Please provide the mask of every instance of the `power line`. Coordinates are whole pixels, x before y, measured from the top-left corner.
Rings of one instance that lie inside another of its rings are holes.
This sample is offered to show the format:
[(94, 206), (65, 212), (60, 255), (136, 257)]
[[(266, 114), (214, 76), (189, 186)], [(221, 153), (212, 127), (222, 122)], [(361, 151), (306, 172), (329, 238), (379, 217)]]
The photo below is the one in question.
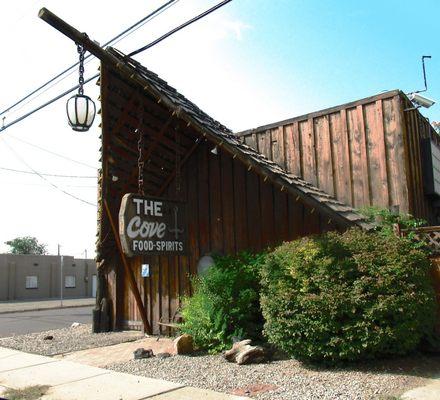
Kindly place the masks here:
[[(154, 17), (159, 15), (168, 8), (178, 2), (180, 0), (170, 0), (164, 4), (119, 34), (105, 43), (103, 47), (108, 45), (113, 42), (117, 42), (129, 35), (123, 36), (132, 30), (135, 31), (145, 24), (149, 19), (153, 19)], [(55, 81), (69, 71), (78, 66), (79, 62), (76, 63), (67, 68), (33, 91), (19, 100), (9, 107), (4, 110), (0, 112), (0, 116), (4, 114), (12, 109), (48, 85)], [(84, 58), (87, 59), (93, 55), (89, 54)]]
[[(143, 51), (152, 47), (187, 26), (209, 14), (233, 0), (225, 0), (220, 3), (195, 17), (181, 25), (173, 29), (152, 42), (143, 47), (128, 54), (129, 57), (138, 54)], [(66, 91), (33, 110), (9, 123), (0, 128), (0, 133), (9, 127), (19, 122), (38, 111), (53, 103), (68, 94), (77, 89), (80, 85), (77, 85), (72, 88)], [(90, 83), (88, 82), (99, 77), (99, 73), (85, 80), (84, 84)]]
[(67, 195), (83, 203), (96, 207), (97, 205), (86, 200), (80, 198), (66, 191), (53, 183), (29, 165), (12, 147), (8, 144), (4, 138), (3, 137), (3, 141), (5, 144), (16, 157), (31, 170), (36, 174), (42, 179), (48, 183), (49, 185)]
[(233, 0), (224, 0), (213, 7), (198, 15), (175, 28), (160, 37), (152, 42), (143, 47), (128, 54), (130, 57), (138, 54), (150, 48), (159, 43), (170, 36), (184, 28), (201, 19), (232, 1)]
[(97, 167), (95, 167), (86, 163), (79, 161), (75, 160), (71, 158), (47, 149), (40, 146), (19, 138), (17, 137), (11, 136), (9, 137), (15, 140), (16, 140), (43, 151), (61, 158), (72, 162), (89, 168), (97, 171)]
[[(42, 186), (47, 187), (48, 185), (47, 183), (43, 183), (37, 184), (39, 183), (23, 182), (10, 182), (0, 181), (0, 184), (4, 185), (5, 184), (11, 185), (30, 186)], [(62, 186), (65, 186), (63, 187), (76, 188), (84, 188), (97, 189), (97, 186), (87, 185), (73, 185), (67, 184)]]
[[(70, 175), (52, 174), (44, 173), (40, 173), (41, 175), (46, 176), (54, 177), (67, 178), (87, 178), (94, 179), (98, 178), (96, 176)], [(32, 174), (39, 175), (35, 173), (36, 172), (13, 169), (5, 167), (0, 167), (1, 170), (4, 170), (17, 173), (30, 174)]]
[[(71, 88), (45, 103), (20, 117), (5, 125), (0, 128), (0, 132), (21, 121), (38, 111), (58, 100), (77, 89), (78, 89), (79, 85), (75, 85), (75, 86)], [(90, 82), (90, 81), (99, 77), (99, 74), (97, 74), (92, 77), (84, 81), (84, 85)]]

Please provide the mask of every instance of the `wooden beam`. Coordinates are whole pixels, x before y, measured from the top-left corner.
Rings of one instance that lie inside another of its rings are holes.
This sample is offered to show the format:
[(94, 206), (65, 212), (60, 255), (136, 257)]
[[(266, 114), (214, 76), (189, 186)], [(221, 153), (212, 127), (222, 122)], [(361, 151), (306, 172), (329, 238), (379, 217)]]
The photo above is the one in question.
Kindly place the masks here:
[(137, 306), (143, 322), (144, 329), (146, 333), (151, 334), (152, 332), (144, 306), (137, 286), (135, 278), (126, 258), (123, 252), (118, 233), (117, 229), (112, 216), (106, 199), (104, 199), (104, 203), (111, 226), (113, 232), (114, 238), (118, 248), (124, 267), (129, 279), (129, 283), (132, 291), (134, 295)]
[(183, 166), (189, 158), (194, 152), (198, 146), (202, 141), (202, 138), (199, 138), (193, 145), (181, 161), (179, 166), (177, 166), (174, 170), (169, 176), (162, 187), (159, 190), (156, 194), (156, 196), (159, 196), (163, 194), (163, 193), (169, 185), (176, 175), (177, 169), (178, 168), (182, 168)]
[(128, 117), (128, 114), (131, 108), (134, 104), (134, 103), (136, 96), (132, 95), (131, 97), (126, 103), (123, 107), (122, 111), (118, 118), (116, 123), (112, 129), (110, 131), (114, 134), (118, 134), (119, 130), (122, 128)]

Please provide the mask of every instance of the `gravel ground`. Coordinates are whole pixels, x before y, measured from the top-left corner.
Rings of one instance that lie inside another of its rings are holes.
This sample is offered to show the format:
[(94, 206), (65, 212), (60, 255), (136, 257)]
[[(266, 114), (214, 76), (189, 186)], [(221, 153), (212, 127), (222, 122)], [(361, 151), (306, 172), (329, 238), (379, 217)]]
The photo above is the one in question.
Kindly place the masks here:
[[(222, 356), (203, 356), (178, 356), (162, 359), (155, 358), (132, 361), (107, 367), (116, 371), (173, 381), (181, 384), (241, 395), (249, 395), (253, 398), (261, 400), (273, 399), (300, 400), (346, 400), (391, 399), (414, 387), (422, 385), (427, 382), (427, 378), (440, 374), (440, 357), (417, 355), (410, 357), (364, 364), (355, 368), (333, 369), (317, 369), (309, 368), (294, 360), (286, 360), (276, 361), (266, 364), (238, 366), (225, 361)], [(251, 389), (257, 389), (256, 384), (260, 384), (264, 391), (254, 393)], [(251, 390), (247, 394), (246, 389)]]
[[(112, 345), (124, 342), (137, 340), (143, 337), (139, 332), (132, 331), (120, 332), (113, 332), (94, 334), (92, 332), (90, 324), (80, 324), (79, 326), (53, 330), (43, 332), (14, 336), (7, 338), (0, 338), (0, 346), (31, 353), (49, 356), (92, 348)], [(43, 340), (48, 335), (54, 336), (52, 340)]]

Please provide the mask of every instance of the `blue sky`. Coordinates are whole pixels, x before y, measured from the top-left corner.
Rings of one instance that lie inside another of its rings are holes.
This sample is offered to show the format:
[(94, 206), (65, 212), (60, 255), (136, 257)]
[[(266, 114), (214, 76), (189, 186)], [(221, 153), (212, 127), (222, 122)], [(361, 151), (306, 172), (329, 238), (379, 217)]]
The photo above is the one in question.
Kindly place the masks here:
[[(243, 31), (242, 40), (237, 42), (233, 57), (238, 57), (259, 80), (270, 81), (277, 93), (288, 101), (294, 96), (304, 99), (304, 106), (295, 114), (311, 111), (368, 96), (384, 90), (399, 88), (406, 92), (421, 89), (423, 85), (421, 55), (432, 55), (432, 59), (427, 61), (428, 91), (426, 95), (440, 101), (440, 81), (439, 77), (440, 63), (440, 1), (434, 1), (334, 1), (242, 0), (234, 2), (231, 6), (232, 12), (250, 27)], [(435, 120), (440, 118), (439, 103), (430, 110), (422, 113)], [(281, 119), (287, 112), (280, 107)]]

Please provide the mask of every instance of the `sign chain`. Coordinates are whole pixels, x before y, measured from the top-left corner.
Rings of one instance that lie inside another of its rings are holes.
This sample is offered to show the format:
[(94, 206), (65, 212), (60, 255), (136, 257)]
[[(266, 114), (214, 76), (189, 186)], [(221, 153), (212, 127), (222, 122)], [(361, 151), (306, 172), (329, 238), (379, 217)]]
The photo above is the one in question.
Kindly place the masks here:
[(143, 123), (143, 118), (142, 107), (140, 104), (141, 115), (140, 113), (139, 120), (139, 124), (137, 129), (138, 137), (138, 141), (137, 145), (138, 151), (138, 193), (143, 196), (144, 196), (144, 171), (143, 148), (143, 135), (141, 127), (142, 127)]
[(178, 150), (178, 149), (180, 145), (180, 136), (178, 133), (177, 129), (175, 129), (175, 134), (176, 150), (175, 155), (176, 153), (176, 162), (175, 160), (176, 166), (176, 172), (175, 176), (176, 184), (175, 188), (176, 190), (176, 197), (180, 194), (181, 186), (181, 180), (180, 159), (180, 154)]

